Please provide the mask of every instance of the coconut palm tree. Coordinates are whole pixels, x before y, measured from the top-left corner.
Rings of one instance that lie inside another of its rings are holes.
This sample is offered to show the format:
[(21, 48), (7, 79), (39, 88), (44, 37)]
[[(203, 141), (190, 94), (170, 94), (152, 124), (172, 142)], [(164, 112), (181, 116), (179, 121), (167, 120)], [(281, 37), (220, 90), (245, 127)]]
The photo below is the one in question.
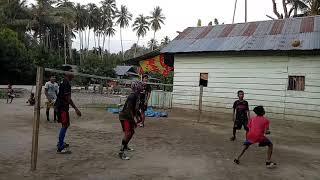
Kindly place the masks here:
[(78, 32), (80, 43), (79, 47), (80, 46), (79, 50), (80, 54), (80, 66), (83, 62), (83, 58), (82, 55), (84, 44), (83, 45), (84, 40), (83, 33), (85, 29), (86, 25), (86, 11), (85, 6), (84, 6), (79, 3), (76, 6), (76, 14), (75, 18), (76, 22), (76, 26), (75, 28)]
[[(156, 32), (161, 29), (161, 24), (164, 24), (164, 20), (166, 19), (164, 15), (162, 14), (162, 10), (158, 5), (157, 7), (153, 9), (155, 10), (152, 13), (151, 11), (151, 15), (150, 20), (151, 18), (150, 25), (151, 23), (151, 28), (154, 32), (153, 40), (154, 39), (155, 39)], [(154, 48), (155, 47), (150, 48), (153, 50)]]
[(74, 3), (67, 0), (62, 0), (57, 2), (59, 3), (57, 4), (59, 12), (58, 14), (62, 17), (62, 21), (64, 29), (64, 56), (65, 64), (67, 63), (66, 48), (66, 43), (67, 45), (68, 43), (69, 50), (69, 54), (70, 62), (72, 62), (72, 40), (72, 30), (75, 23), (74, 22), (76, 15), (74, 7)]
[(86, 49), (88, 50), (87, 52), (87, 56), (89, 51), (90, 39), (90, 32), (93, 27), (95, 23), (94, 11), (96, 11), (97, 7), (94, 3), (90, 3), (87, 5), (88, 17), (87, 21), (88, 29), (87, 41), (87, 45)]
[[(108, 35), (110, 40), (110, 37), (106, 32), (107, 29), (111, 27), (111, 33), (112, 35), (113, 24), (114, 17), (117, 11), (116, 2), (115, 0), (103, 0), (102, 2), (101, 0), (102, 8), (102, 18), (103, 26), (102, 24), (103, 34), (103, 41), (102, 50), (104, 53), (105, 49), (104, 50), (105, 45), (105, 43), (106, 35), (107, 37)], [(101, 58), (103, 58), (103, 54), (102, 52), (101, 54)]]
[(158, 46), (158, 41), (156, 39), (152, 39), (148, 42), (148, 46), (151, 51), (153, 51), (153, 47), (155, 50)]
[(163, 46), (163, 47), (169, 44), (170, 42), (170, 38), (167, 36), (165, 36), (161, 41), (161, 46)]
[(121, 5), (121, 7), (119, 11), (118, 12), (115, 17), (117, 18), (117, 24), (119, 24), (120, 28), (120, 36), (122, 52), (123, 60), (124, 60), (123, 42), (122, 39), (122, 28), (125, 28), (129, 26), (129, 22), (132, 18), (132, 14), (130, 13), (125, 5)]
[(133, 26), (133, 31), (136, 31), (136, 34), (138, 38), (135, 48), (134, 57), (136, 56), (137, 49), (137, 45), (138, 47), (140, 37), (144, 38), (147, 33), (148, 30), (149, 32), (149, 27), (150, 23), (147, 21), (147, 17), (146, 17), (141, 14), (135, 19)]
[(114, 25), (112, 21), (111, 20), (108, 24), (107, 28), (105, 30), (105, 35), (108, 36), (108, 52), (111, 53), (110, 50), (110, 43), (111, 37), (115, 35), (116, 31), (114, 28)]

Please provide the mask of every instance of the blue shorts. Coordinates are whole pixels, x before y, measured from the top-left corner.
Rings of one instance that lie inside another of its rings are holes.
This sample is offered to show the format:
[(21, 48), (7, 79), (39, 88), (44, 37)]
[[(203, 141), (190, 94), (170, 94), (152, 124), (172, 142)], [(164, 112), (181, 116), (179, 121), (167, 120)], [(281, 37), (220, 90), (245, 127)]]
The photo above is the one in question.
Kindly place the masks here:
[[(269, 139), (265, 137), (266, 138), (264, 138), (259, 142), (257, 142), (259, 147), (271, 146), (272, 144), (272, 143)], [(253, 145), (251, 144), (256, 144), (254, 143), (253, 143), (248, 140), (246, 140), (243, 144), (243, 145), (248, 146)]]

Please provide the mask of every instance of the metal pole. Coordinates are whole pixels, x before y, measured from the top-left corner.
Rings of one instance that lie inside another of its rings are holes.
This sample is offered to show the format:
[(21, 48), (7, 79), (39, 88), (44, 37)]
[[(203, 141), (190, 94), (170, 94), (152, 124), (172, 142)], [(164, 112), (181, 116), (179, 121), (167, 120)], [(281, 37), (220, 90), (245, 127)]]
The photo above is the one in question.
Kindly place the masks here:
[(35, 96), (36, 100), (34, 108), (33, 130), (32, 142), (31, 161), (31, 169), (32, 171), (36, 170), (37, 161), (38, 149), (39, 128), (40, 112), (41, 97), (41, 93), (43, 78), (43, 74), (44, 70), (43, 68), (38, 66), (37, 68), (36, 87), (36, 91)]
[(247, 21), (247, 0), (245, 0), (245, 24)]
[(202, 104), (203, 90), (203, 85), (200, 86), (199, 101), (199, 107), (198, 112), (199, 110), (198, 123), (199, 123), (201, 119), (202, 109)]
[(237, 0), (235, 0), (234, 11), (233, 16), (232, 25), (234, 22), (235, 16), (237, 5)]

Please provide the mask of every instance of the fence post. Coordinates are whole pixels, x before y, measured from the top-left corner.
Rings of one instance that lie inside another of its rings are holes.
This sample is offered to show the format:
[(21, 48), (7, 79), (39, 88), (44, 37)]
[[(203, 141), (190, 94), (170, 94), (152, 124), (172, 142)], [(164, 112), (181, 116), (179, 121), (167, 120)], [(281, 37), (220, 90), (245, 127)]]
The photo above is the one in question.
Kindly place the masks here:
[(41, 94), (43, 79), (43, 74), (44, 70), (42, 67), (38, 66), (37, 69), (36, 83), (36, 87), (35, 100), (36, 98), (34, 109), (33, 129), (32, 143), (31, 160), (31, 169), (32, 171), (36, 170), (37, 163), (38, 147), (39, 129), (40, 111), (41, 98)]
[(202, 104), (203, 90), (203, 85), (200, 85), (199, 101), (199, 107), (198, 112), (199, 110), (198, 123), (199, 123), (201, 119), (202, 109)]

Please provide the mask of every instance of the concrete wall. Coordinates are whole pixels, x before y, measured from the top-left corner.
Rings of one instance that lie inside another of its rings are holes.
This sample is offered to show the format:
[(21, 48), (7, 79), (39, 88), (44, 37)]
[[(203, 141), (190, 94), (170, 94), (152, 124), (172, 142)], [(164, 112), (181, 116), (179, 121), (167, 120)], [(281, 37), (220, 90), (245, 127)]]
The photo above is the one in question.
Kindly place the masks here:
[[(236, 92), (241, 89), (245, 91), (251, 110), (257, 105), (263, 105), (266, 109), (268, 118), (281, 119), (291, 119), (305, 121), (320, 121), (320, 57), (291, 57), (281, 56), (259, 57), (227, 57), (180, 55), (175, 55), (175, 67), (173, 97), (173, 107), (192, 109), (198, 109), (199, 93), (199, 83), (200, 73), (209, 73), (208, 87), (204, 87), (203, 102), (203, 110), (217, 113), (230, 113), (233, 103), (236, 99)], [(288, 75), (304, 75), (306, 81), (305, 91), (301, 92), (295, 91), (287, 91)]]

